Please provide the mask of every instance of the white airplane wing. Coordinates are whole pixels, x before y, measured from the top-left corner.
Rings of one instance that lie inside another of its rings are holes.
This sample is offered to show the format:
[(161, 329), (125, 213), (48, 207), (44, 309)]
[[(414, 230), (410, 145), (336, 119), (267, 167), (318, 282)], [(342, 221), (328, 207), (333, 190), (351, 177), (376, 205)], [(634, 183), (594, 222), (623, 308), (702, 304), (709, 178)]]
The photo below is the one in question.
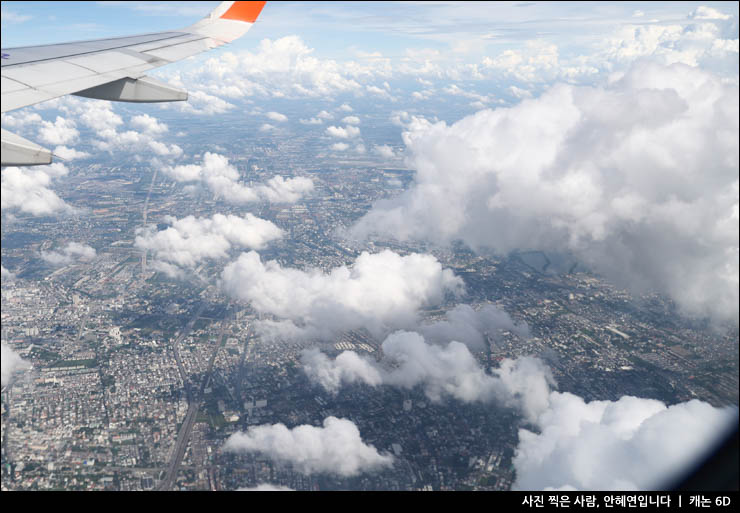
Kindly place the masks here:
[[(206, 17), (193, 25), (177, 31), (50, 45), (2, 49), (2, 113), (69, 94), (105, 100), (135, 102), (187, 101), (187, 93), (145, 76), (148, 70), (171, 63), (230, 42), (244, 35), (256, 20), (266, 2), (262, 1), (237, 1), (222, 3)], [(47, 164), (51, 162), (51, 152), (17, 135), (2, 129), (2, 166)]]

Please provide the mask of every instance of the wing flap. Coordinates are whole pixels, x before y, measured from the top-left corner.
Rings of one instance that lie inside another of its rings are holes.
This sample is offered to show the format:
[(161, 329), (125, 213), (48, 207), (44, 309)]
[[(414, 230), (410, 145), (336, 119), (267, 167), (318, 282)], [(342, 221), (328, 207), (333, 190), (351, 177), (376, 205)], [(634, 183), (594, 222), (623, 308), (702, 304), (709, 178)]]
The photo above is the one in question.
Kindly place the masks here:
[(213, 41), (207, 38), (203, 38), (194, 41), (145, 51), (147, 55), (153, 56), (168, 61), (173, 62), (184, 59), (188, 57), (208, 50), (217, 46)]
[(59, 77), (63, 77), (67, 80), (75, 79), (96, 74), (95, 72), (85, 68), (63, 61), (50, 61), (37, 64), (33, 66), (14, 67), (7, 70), (3, 70), (3, 76), (34, 88), (57, 82)]
[(75, 57), (66, 60), (66, 62), (82, 67), (96, 73), (102, 74), (123, 69), (132, 68), (139, 66), (147, 62), (141, 58), (142, 57), (118, 51), (99, 53)]
[(144, 103), (179, 101), (186, 101), (189, 96), (186, 92), (155, 80), (149, 77), (142, 77), (138, 79), (133, 79), (129, 77), (125, 77), (113, 82), (108, 82), (95, 87), (74, 93), (78, 96), (105, 100)]
[(27, 88), (28, 86), (4, 76), (2, 76), (0, 81), (0, 85), (3, 95), (7, 92), (12, 92), (21, 90)]

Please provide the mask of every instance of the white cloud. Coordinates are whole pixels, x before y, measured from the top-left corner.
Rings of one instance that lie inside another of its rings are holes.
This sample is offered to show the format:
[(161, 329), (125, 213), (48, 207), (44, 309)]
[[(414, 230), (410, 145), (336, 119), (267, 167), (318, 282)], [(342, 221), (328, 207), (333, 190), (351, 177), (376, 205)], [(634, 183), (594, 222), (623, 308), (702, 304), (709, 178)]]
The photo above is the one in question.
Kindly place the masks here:
[(265, 124), (262, 125), (259, 130), (261, 132), (267, 132), (276, 130), (278, 128), (273, 125), (265, 123)]
[(325, 110), (322, 110), (317, 116), (317, 118), (325, 120), (329, 120), (334, 119), (334, 115), (330, 113)]
[(256, 252), (244, 253), (234, 262), (225, 267), (222, 276), (222, 287), (231, 296), (250, 303), (255, 310), (288, 321), (278, 322), (262, 321), (258, 326), (264, 337), (275, 335), (285, 338), (300, 336), (326, 337), (341, 331), (363, 327), (376, 334), (381, 334), (390, 329), (413, 325), (420, 308), (441, 303), (446, 293), (458, 293), (463, 287), (462, 281), (430, 255), (414, 254), (402, 256), (387, 250), (376, 254), (362, 253), (351, 268), (340, 266), (326, 273), (318, 269), (301, 270), (281, 267), (276, 261), (262, 262)]
[(157, 119), (147, 114), (133, 116), (130, 121), (130, 123), (133, 127), (138, 128), (143, 131), (152, 134), (161, 134), (168, 131), (168, 126), (164, 123), (159, 122)]
[(433, 97), (435, 93), (435, 90), (425, 90), (421, 91), (414, 91), (411, 95), (414, 100), (427, 100)]
[(548, 368), (538, 359), (527, 357), (502, 361), (500, 368), (487, 375), (463, 344), (455, 342), (440, 346), (427, 344), (418, 333), (398, 332), (389, 336), (382, 344), (383, 360), (379, 362), (347, 350), (332, 361), (317, 350), (304, 351), (302, 358), (303, 369), (309, 379), (335, 394), (343, 384), (357, 382), (374, 386), (385, 385), (409, 388), (421, 385), (430, 401), (441, 401), (447, 396), (465, 402), (493, 402), (515, 408), (538, 432), (522, 428), (513, 461), (517, 476), (513, 488), (524, 490), (560, 489), (565, 490), (652, 490), (667, 486), (709, 449), (720, 434), (737, 420), (737, 408), (718, 409), (696, 400), (667, 407), (661, 401), (625, 396), (616, 401), (595, 401), (588, 403), (574, 394), (551, 391), (554, 382)]
[(274, 203), (294, 203), (314, 191), (314, 185), (312, 179), (305, 177), (297, 177), (285, 179), (284, 177), (278, 175), (270, 179), (263, 185), (256, 186), (255, 189), (260, 197)]
[[(726, 31), (724, 27), (728, 23), (723, 21), (732, 17), (721, 18), (719, 12), (712, 9), (700, 7), (697, 11), (705, 15), (692, 16), (695, 21), (689, 24), (678, 22), (672, 24), (622, 25), (612, 34), (604, 39), (604, 44), (596, 53), (588, 58), (594, 65), (611, 70), (637, 59), (646, 58), (665, 64), (682, 63), (692, 66), (700, 66), (708, 70), (715, 69), (720, 72), (732, 71), (737, 76), (737, 57), (735, 48), (737, 44), (736, 25), (734, 31), (735, 38), (729, 39), (733, 31)], [(716, 13), (711, 15), (707, 14), (708, 10)], [(599, 61), (605, 63), (600, 66)]]
[[(54, 153), (62, 158), (71, 160), (88, 157), (88, 153), (68, 148), (64, 145), (78, 138), (77, 124), (82, 125), (93, 131), (96, 138), (89, 142), (100, 151), (134, 153), (137, 157), (149, 150), (157, 156), (173, 159), (179, 157), (183, 152), (179, 146), (158, 141), (158, 137), (169, 131), (166, 124), (147, 114), (132, 116), (128, 124), (137, 130), (118, 131), (125, 121), (114, 112), (112, 102), (84, 99), (67, 96), (39, 104), (38, 108), (56, 108), (73, 118), (68, 120), (58, 117), (54, 124), (42, 120), (40, 135), (46, 142), (58, 145)], [(14, 119), (13, 124), (24, 124), (28, 119)]]
[(371, 85), (367, 85), (366, 90), (370, 93), (377, 96), (388, 99), (392, 99), (392, 97), (388, 92), (387, 90)]
[(69, 148), (65, 146), (58, 146), (54, 149), (53, 154), (65, 160), (73, 160), (77, 159), (86, 158), (90, 156), (88, 152), (79, 151), (73, 148)]
[(49, 187), (55, 179), (68, 174), (67, 168), (62, 163), (54, 163), (48, 166), (40, 166), (29, 168), (8, 167), (3, 169), (0, 177), (1, 183), (0, 204), (2, 211), (18, 211), (36, 216), (41, 216), (75, 212), (73, 208), (67, 204), (53, 191)]
[(499, 368), (488, 375), (464, 344), (454, 341), (440, 345), (427, 343), (422, 335), (412, 332), (399, 331), (391, 334), (381, 343), (383, 359), (379, 362), (351, 351), (344, 351), (333, 361), (316, 349), (304, 351), (301, 360), (304, 371), (310, 380), (318, 384), (331, 393), (337, 393), (343, 384), (357, 382), (374, 386), (385, 385), (406, 388), (423, 387), (426, 396), (433, 402), (439, 402), (448, 396), (464, 402), (489, 402), (496, 401), (500, 404), (517, 408), (527, 419), (533, 419), (546, 402), (550, 391), (549, 386), (554, 383), (548, 369), (537, 359), (525, 357), (517, 360), (504, 360)]
[(617, 80), (604, 87), (555, 86), (538, 98), (524, 101), (513, 108), (480, 111), (449, 126), (412, 117), (403, 136), (407, 149), (409, 167), (417, 170), (414, 185), (396, 198), (379, 201), (353, 228), (354, 235), (365, 236), (378, 231), (402, 239), (416, 238), (445, 243), (460, 238), (474, 248), (489, 247), (503, 254), (520, 247), (570, 252), (589, 266), (636, 292), (656, 291), (668, 294), (685, 313), (738, 322), (738, 87), (711, 74), (682, 65), (664, 66), (642, 61)]
[(348, 149), (349, 148), (349, 144), (340, 142), (332, 145), (331, 148), (334, 151), (344, 151)]
[(453, 341), (461, 342), (470, 348), (476, 350), (483, 350), (486, 346), (485, 336), (488, 335), (495, 346), (501, 332), (505, 331), (513, 333), (522, 338), (527, 338), (529, 334), (528, 326), (524, 322), (517, 323), (503, 310), (493, 305), (485, 305), (477, 310), (468, 305), (462, 304), (446, 312), (446, 319), (420, 325), (416, 330), (429, 341), (439, 343)]
[(31, 125), (42, 123), (42, 118), (38, 113), (25, 110), (22, 110), (10, 113), (1, 113), (2, 125), (16, 129), (21, 128), (25, 128)]
[(346, 124), (355, 125), (360, 124), (360, 118), (356, 116), (347, 116), (342, 119), (342, 122)]
[[(201, 115), (212, 115), (224, 113), (234, 108), (235, 106), (219, 97), (200, 90), (189, 91), (187, 102), (174, 102), (166, 104), (162, 104), (160, 108), (174, 108), (186, 113)], [(179, 84), (175, 82), (176, 87)]]
[(307, 125), (316, 125), (323, 124), (323, 120), (315, 117), (308, 119), (301, 119), (298, 121), (302, 124)]
[[(318, 59), (312, 55), (314, 50), (310, 48), (295, 34), (275, 40), (263, 39), (255, 52), (244, 51), (238, 53), (226, 52), (217, 57), (210, 58), (197, 70), (180, 73), (171, 81), (175, 86), (186, 82), (190, 85), (212, 94), (228, 95), (232, 97), (249, 96), (261, 96), (285, 98), (320, 97), (360, 90), (361, 86), (347, 72), (346, 66), (329, 59)], [(372, 69), (366, 66), (354, 73)]]
[(260, 483), (256, 487), (248, 488), (239, 488), (235, 491), (295, 491), (288, 487), (266, 483)]
[(141, 249), (151, 251), (154, 257), (152, 264), (155, 268), (171, 276), (181, 276), (185, 270), (193, 268), (206, 259), (226, 259), (231, 248), (248, 249), (262, 249), (270, 242), (283, 236), (284, 232), (272, 223), (249, 214), (242, 216), (216, 214), (210, 218), (197, 218), (191, 215), (181, 219), (167, 216), (164, 220), (172, 225), (164, 230), (156, 232), (150, 227), (146, 229), (138, 229), (134, 245)]
[(73, 142), (78, 138), (79, 134), (74, 121), (57, 116), (55, 122), (41, 121), (41, 127), (39, 130), (39, 138), (46, 143), (54, 145), (61, 145)]
[(711, 19), (728, 20), (732, 18), (732, 16), (721, 12), (711, 7), (705, 6), (700, 6), (688, 16), (691, 18), (696, 19)]
[(147, 142), (147, 146), (159, 157), (167, 157), (176, 158), (182, 155), (183, 151), (182, 148), (175, 144), (168, 145), (159, 141), (151, 140)]
[(393, 111), (390, 120), (392, 124), (405, 128), (411, 122), (412, 116), (406, 111)]
[(341, 105), (336, 109), (345, 112), (353, 112), (354, 109), (349, 105), (345, 103)]
[(303, 370), (310, 380), (321, 385), (326, 390), (332, 393), (337, 393), (343, 384), (358, 382), (376, 386), (384, 383), (381, 371), (373, 361), (359, 356), (355, 351), (343, 351), (332, 361), (324, 354), (315, 348), (303, 351), (301, 358), (301, 362)]
[(358, 127), (347, 125), (346, 127), (342, 127), (332, 126), (327, 127), (326, 132), (330, 135), (334, 137), (345, 139), (356, 137), (360, 135), (360, 130)]
[(11, 381), (12, 375), (15, 373), (30, 367), (30, 363), (24, 360), (11, 348), (4, 343), (0, 344), (0, 350), (1, 374), (0, 372), (1, 383), (3, 387), (7, 386)]
[(373, 148), (373, 152), (374, 152), (381, 156), (385, 158), (393, 158), (396, 156), (393, 150), (393, 148), (387, 145), (377, 145)]
[(163, 168), (164, 173), (179, 182), (202, 182), (215, 196), (233, 204), (241, 204), (265, 200), (277, 203), (294, 203), (314, 190), (313, 182), (309, 178), (303, 177), (284, 178), (280, 176), (273, 177), (265, 184), (261, 184), (251, 187), (239, 182), (240, 174), (234, 165), (230, 164), (228, 158), (220, 154), (205, 152), (202, 165), (197, 164), (170, 166)]
[(278, 122), (284, 122), (288, 120), (288, 117), (285, 115), (277, 112), (271, 111), (266, 114), (267, 117), (272, 120)]
[(511, 85), (508, 89), (512, 95), (520, 99), (529, 98), (533, 97), (530, 91)]
[(36, 108), (53, 109), (58, 109), (66, 114), (84, 126), (94, 131), (99, 138), (106, 139), (113, 139), (116, 135), (117, 127), (124, 124), (123, 119), (113, 111), (114, 107), (112, 102), (97, 100), (86, 99), (72, 96), (64, 96), (39, 104)]
[(12, 281), (15, 279), (15, 275), (6, 268), (4, 266), (0, 265), (0, 278), (4, 281)]
[(96, 249), (88, 245), (75, 242), (71, 242), (59, 251), (48, 251), (42, 250), (40, 253), (41, 259), (53, 266), (66, 266), (80, 261), (84, 262), (88, 262), (96, 257)]
[(616, 401), (594, 401), (587, 403), (579, 397), (569, 393), (552, 392), (544, 408), (539, 413), (536, 424), (540, 434), (521, 428), (519, 432), (520, 439), (513, 462), (517, 475), (513, 488), (524, 490), (558, 489), (573, 490), (657, 490), (669, 485), (709, 450), (719, 435), (733, 423), (737, 424), (737, 410), (732, 408), (719, 409), (701, 401), (695, 400), (667, 407), (661, 401), (625, 396)]
[(295, 469), (305, 474), (327, 473), (348, 477), (389, 467), (393, 465), (393, 456), (379, 452), (372, 446), (364, 443), (356, 426), (352, 421), (329, 416), (325, 419), (322, 427), (301, 425), (289, 430), (284, 424), (265, 425), (250, 427), (247, 432), (241, 432), (231, 435), (224, 446), (224, 450), (239, 452), (259, 452), (274, 460), (292, 464)]
[(562, 67), (559, 58), (559, 51), (557, 45), (542, 40), (531, 40), (526, 42), (525, 47), (520, 49), (506, 49), (494, 58), (486, 57), (482, 60), (482, 68), (502, 72), (511, 77), (524, 82), (537, 82), (553, 79), (557, 77)]
[(9, 11), (3, 8), (1, 12), (2, 14), (2, 20), (9, 23), (16, 24), (22, 23), (29, 20), (33, 18), (32, 16), (23, 14), (19, 14), (13, 11)]

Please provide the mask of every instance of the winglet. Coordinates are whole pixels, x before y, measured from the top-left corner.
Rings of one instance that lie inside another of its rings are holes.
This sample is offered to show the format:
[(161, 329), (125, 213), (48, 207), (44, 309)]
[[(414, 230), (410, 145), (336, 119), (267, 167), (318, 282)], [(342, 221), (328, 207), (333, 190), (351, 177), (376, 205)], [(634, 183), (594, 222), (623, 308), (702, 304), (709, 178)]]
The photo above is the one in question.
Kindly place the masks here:
[(227, 43), (237, 39), (247, 32), (258, 17), (266, 3), (265, 1), (235, 1), (233, 2), (223, 2), (206, 17), (195, 24), (184, 29), (185, 32), (202, 35)]
[(252, 23), (256, 21), (263, 8), (267, 1), (235, 1), (231, 7), (219, 18), (224, 19), (230, 19)]

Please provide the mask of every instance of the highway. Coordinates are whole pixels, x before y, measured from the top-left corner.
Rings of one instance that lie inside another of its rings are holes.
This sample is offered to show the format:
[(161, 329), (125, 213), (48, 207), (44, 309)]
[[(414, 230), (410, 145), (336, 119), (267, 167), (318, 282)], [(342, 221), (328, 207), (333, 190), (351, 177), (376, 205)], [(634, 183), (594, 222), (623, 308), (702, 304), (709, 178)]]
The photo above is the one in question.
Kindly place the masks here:
[[(201, 404), (205, 389), (210, 378), (214, 362), (224, 336), (228, 316), (225, 316), (221, 326), (219, 337), (214, 345), (213, 351), (209, 360), (208, 368), (196, 397), (191, 397), (191, 392), (188, 385), (185, 386), (189, 404), (185, 418), (180, 428), (174, 449), (165, 476), (156, 489), (160, 491), (170, 490), (173, 485), (186, 451), (191, 431), (196, 419)], [(172, 348), (176, 349), (180, 342), (190, 331), (205, 307), (204, 301), (195, 316), (188, 324), (186, 328), (178, 337)], [(184, 377), (184, 371), (179, 359), (179, 352), (175, 353), (181, 373)], [(186, 375), (182, 381), (189, 384), (189, 381), (185, 381)]]

